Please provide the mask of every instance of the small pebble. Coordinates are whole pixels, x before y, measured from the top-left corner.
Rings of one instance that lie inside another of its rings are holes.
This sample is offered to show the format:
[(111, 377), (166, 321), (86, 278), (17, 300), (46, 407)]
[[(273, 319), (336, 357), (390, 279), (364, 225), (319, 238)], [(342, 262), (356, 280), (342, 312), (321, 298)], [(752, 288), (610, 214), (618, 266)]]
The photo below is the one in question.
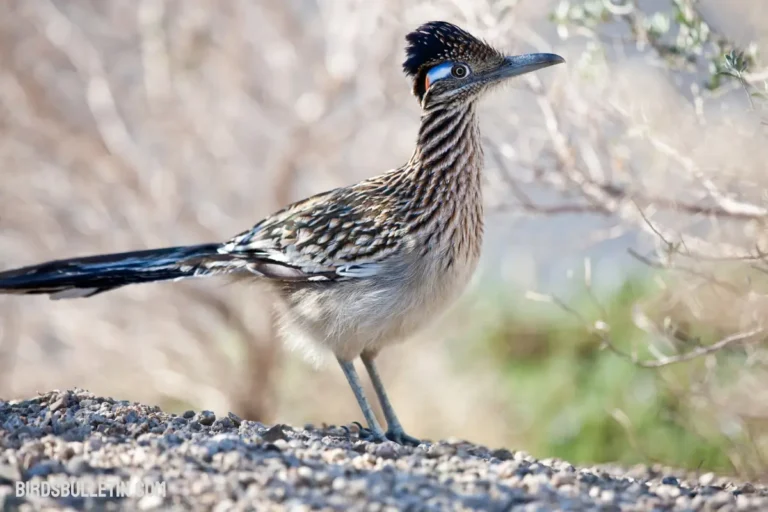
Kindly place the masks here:
[(265, 441), (270, 442), (274, 442), (278, 440), (286, 440), (287, 436), (285, 432), (285, 426), (281, 424), (278, 424), (266, 430), (261, 436)]
[(90, 464), (81, 456), (75, 456), (69, 459), (65, 467), (66, 470), (70, 475), (77, 476), (81, 475), (89, 471), (91, 468)]
[(667, 485), (678, 486), (679, 484), (678, 480), (676, 477), (672, 476), (668, 476), (663, 478), (661, 482), (663, 485)]
[(215, 415), (212, 411), (204, 410), (199, 413), (198, 417), (198, 421), (201, 425), (208, 426), (212, 425), (216, 419)]
[(231, 420), (236, 427), (239, 427), (242, 423), (242, 419), (238, 416), (235, 414), (231, 412), (229, 412), (227, 417)]
[(569, 485), (573, 484), (576, 480), (576, 476), (574, 473), (562, 472), (558, 472), (553, 475), (551, 480), (553, 485), (557, 487), (564, 485)]
[(699, 484), (706, 486), (707, 486), (711, 485), (714, 481), (716, 477), (714, 473), (709, 472), (704, 474), (699, 477)]
[(6, 483), (11, 484), (22, 479), (22, 474), (18, 467), (14, 464), (4, 463), (0, 463), (0, 483)]
[(156, 495), (146, 495), (139, 500), (138, 505), (139, 510), (153, 510), (158, 508), (162, 506), (163, 502), (163, 497)]

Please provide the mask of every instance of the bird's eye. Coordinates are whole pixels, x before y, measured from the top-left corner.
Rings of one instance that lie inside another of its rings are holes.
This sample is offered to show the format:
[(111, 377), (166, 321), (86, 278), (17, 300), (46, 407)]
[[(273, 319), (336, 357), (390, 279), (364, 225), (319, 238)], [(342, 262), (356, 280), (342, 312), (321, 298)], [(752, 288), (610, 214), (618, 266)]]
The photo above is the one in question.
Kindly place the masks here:
[(457, 64), (452, 67), (451, 72), (452, 75), (457, 78), (465, 78), (469, 73), (469, 67), (464, 64)]

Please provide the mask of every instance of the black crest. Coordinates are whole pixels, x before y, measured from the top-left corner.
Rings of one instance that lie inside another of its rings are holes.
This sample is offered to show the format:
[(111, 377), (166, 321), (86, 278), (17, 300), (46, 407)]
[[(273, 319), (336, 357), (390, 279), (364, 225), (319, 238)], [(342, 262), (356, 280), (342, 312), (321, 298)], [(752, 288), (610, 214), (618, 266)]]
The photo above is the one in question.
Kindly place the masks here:
[(424, 24), (406, 36), (406, 59), (403, 64), (403, 69), (406, 74), (414, 79), (414, 94), (420, 97), (424, 94), (423, 76), (429, 68), (438, 63), (449, 60), (466, 61), (475, 61), (499, 56), (498, 52), (490, 46), (457, 26), (443, 21), (432, 21)]

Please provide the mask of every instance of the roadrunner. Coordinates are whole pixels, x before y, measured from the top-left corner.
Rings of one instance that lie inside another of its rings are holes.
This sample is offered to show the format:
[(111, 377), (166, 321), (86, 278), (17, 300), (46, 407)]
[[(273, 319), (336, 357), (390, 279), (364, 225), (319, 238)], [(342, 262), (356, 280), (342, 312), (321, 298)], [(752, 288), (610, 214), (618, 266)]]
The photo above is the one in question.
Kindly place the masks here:
[[(402, 67), (422, 108), (421, 123), (414, 152), (407, 164), (356, 184), (322, 193), (288, 206), (226, 242), (58, 260), (0, 273), (0, 293), (23, 294), (47, 294), (54, 298), (88, 297), (126, 285), (201, 276), (236, 274), (270, 281), (280, 296), (281, 326), (285, 336), (329, 350), (336, 356), (368, 424), (359, 432), (362, 438), (377, 441), (388, 439), (403, 444), (418, 444), (418, 440), (405, 433), (386, 394), (374, 360), (382, 348), (407, 338), (440, 312), (465, 288), (478, 262), (483, 231), (481, 181), (483, 157), (476, 111), (477, 100), (488, 90), (514, 76), (564, 62), (562, 57), (552, 54), (506, 55), (448, 22), (428, 22), (406, 36), (406, 58)], [(362, 387), (353, 362), (360, 356), (379, 400), (388, 428), (386, 432), (380, 427)]]

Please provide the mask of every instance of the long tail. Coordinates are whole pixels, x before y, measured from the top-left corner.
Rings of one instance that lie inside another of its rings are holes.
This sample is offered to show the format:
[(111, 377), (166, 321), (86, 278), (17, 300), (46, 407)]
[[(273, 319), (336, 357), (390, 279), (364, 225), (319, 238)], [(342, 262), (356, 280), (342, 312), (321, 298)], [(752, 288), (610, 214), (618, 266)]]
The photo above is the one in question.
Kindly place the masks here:
[(31, 266), (0, 272), (0, 293), (23, 294), (50, 294), (52, 299), (87, 297), (126, 285), (176, 279), (209, 273), (209, 270), (214, 270), (225, 256), (218, 253), (221, 244), (205, 244), (199, 245), (120, 253), (53, 261)]

